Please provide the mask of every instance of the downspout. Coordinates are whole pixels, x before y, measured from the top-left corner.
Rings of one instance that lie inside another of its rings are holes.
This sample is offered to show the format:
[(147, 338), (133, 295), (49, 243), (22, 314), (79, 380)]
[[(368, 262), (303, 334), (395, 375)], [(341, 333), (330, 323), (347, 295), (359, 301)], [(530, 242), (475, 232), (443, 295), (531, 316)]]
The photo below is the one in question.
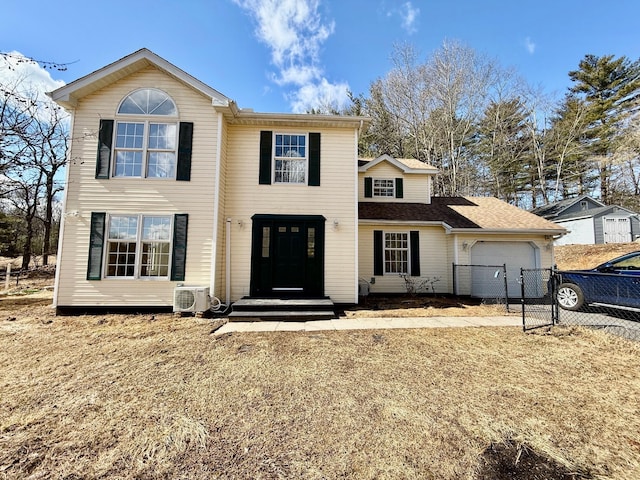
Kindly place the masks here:
[(359, 241), (359, 208), (358, 204), (359, 196), (359, 174), (358, 161), (359, 153), (358, 149), (359, 135), (363, 127), (363, 122), (361, 119), (359, 128), (355, 130), (355, 159), (354, 163), (355, 173), (355, 229), (355, 233), (354, 237), (355, 241), (354, 249), (355, 253), (355, 282), (354, 303), (357, 304), (359, 299), (359, 247), (358, 249)]
[(453, 290), (453, 295), (458, 293), (457, 283), (458, 277), (456, 274), (455, 267), (459, 262), (458, 236), (457, 234), (454, 234), (453, 239), (453, 246), (454, 244), (453, 253), (453, 260), (454, 266), (452, 266), (453, 274), (452, 278), (453, 282), (452, 288)]
[(226, 251), (225, 266), (225, 302), (228, 307), (231, 302), (231, 235), (231, 227), (232, 221), (231, 217), (226, 219), (225, 242)]
[(220, 177), (221, 165), (222, 127), (223, 115), (218, 111), (217, 139), (216, 152), (216, 161), (214, 187), (213, 223), (211, 260), (210, 265), (210, 295), (213, 299), (216, 293), (217, 256), (218, 236), (219, 231), (218, 227), (220, 204)]

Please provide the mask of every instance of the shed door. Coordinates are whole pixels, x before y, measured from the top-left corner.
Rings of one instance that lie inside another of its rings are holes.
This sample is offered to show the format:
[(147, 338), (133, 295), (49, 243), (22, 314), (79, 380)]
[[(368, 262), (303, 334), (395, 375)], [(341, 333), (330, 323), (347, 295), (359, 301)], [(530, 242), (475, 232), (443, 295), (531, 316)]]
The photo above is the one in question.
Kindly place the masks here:
[(631, 223), (629, 217), (603, 217), (604, 227), (604, 243), (624, 243), (631, 242)]
[[(488, 242), (482, 241), (474, 244), (471, 250), (471, 265), (506, 265), (508, 298), (517, 298), (521, 296), (521, 289), (519, 281), (521, 268), (529, 269), (537, 268), (536, 251), (533, 245), (528, 242)], [(489, 298), (496, 297), (496, 292), (504, 292), (504, 278), (497, 269), (485, 268), (473, 268), (471, 295), (475, 297)]]

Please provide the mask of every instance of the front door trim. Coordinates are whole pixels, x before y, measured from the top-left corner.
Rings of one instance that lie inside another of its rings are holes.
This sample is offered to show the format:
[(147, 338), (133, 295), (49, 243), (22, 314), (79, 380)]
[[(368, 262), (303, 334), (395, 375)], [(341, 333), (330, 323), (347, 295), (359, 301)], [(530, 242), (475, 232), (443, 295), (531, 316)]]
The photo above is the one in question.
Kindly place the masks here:
[[(278, 297), (282, 298), (295, 297), (320, 298), (324, 297), (324, 249), (325, 217), (320, 215), (293, 215), (257, 214), (252, 217), (252, 239), (251, 264), (250, 297)], [(291, 240), (295, 241), (293, 237), (294, 233), (298, 240), (302, 239), (303, 245), (296, 244), (296, 248), (278, 248), (282, 241), (287, 241), (286, 234), (291, 231)], [(296, 282), (288, 283), (289, 278), (295, 278)], [(299, 237), (300, 230), (303, 236)]]

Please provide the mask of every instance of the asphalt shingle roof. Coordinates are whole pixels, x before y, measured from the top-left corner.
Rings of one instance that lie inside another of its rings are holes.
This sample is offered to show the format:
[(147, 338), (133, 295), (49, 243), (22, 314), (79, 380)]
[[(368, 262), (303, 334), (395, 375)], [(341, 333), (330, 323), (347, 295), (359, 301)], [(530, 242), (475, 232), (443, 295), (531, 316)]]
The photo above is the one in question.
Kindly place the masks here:
[(432, 197), (432, 204), (410, 203), (359, 202), (359, 218), (370, 220), (385, 220), (431, 222), (444, 222), (452, 228), (460, 228), (506, 230), (548, 230), (552, 233), (563, 233), (563, 228), (545, 219), (492, 197)]

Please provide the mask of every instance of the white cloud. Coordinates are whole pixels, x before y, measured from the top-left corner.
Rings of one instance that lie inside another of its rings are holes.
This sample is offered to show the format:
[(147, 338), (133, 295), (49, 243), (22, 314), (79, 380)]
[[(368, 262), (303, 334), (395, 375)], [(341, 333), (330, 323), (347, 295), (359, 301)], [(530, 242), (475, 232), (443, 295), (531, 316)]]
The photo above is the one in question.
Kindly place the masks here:
[[(53, 105), (53, 101), (46, 96), (45, 93), (64, 86), (66, 82), (59, 80), (54, 80), (51, 76), (50, 71), (16, 51), (12, 51), (4, 55), (0, 56), (0, 93), (9, 92), (14, 99), (16, 96), (36, 100), (39, 105)], [(38, 112), (43, 120), (47, 120), (48, 110), (39, 107)]]
[(289, 96), (293, 111), (296, 113), (302, 113), (314, 108), (323, 111), (335, 110), (345, 105), (349, 100), (348, 95), (349, 85), (345, 83), (334, 84), (323, 78), (316, 82), (307, 84), (301, 87), (293, 94)]
[(530, 37), (526, 37), (525, 42), (525, 47), (529, 54), (534, 54), (536, 49), (536, 45), (532, 40)]
[(7, 88), (15, 89), (16, 93), (26, 94), (31, 93), (37, 93), (43, 96), (45, 92), (51, 91), (65, 85), (65, 81), (55, 80), (51, 77), (50, 71), (42, 67), (37, 63), (32, 61), (19, 52), (13, 51), (0, 57), (0, 84)]
[(332, 85), (323, 76), (323, 71), (320, 65), (320, 53), (323, 44), (335, 30), (335, 22), (324, 20), (319, 10), (320, 0), (233, 0), (238, 6), (247, 11), (257, 24), (256, 36), (271, 49), (271, 62), (277, 70), (272, 80), (281, 87), (291, 86), (298, 91), (288, 95), (293, 110), (297, 112), (320, 107), (324, 98), (314, 97), (312, 91), (320, 95), (336, 95), (332, 103), (346, 98), (347, 85), (342, 83)]
[(413, 6), (411, 2), (408, 1), (401, 6), (399, 13), (402, 19), (402, 27), (410, 34), (416, 33), (417, 29), (416, 25), (418, 17), (420, 13), (420, 9)]

